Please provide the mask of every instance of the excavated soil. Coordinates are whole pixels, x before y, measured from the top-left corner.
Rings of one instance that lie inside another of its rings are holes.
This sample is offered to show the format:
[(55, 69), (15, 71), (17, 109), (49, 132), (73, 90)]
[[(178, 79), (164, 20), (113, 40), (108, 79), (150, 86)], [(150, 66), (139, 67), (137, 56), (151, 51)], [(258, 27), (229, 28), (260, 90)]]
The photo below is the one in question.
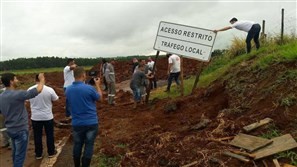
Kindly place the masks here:
[[(116, 106), (108, 106), (106, 100), (97, 105), (100, 124), (92, 162), (93, 166), (98, 166), (99, 156), (107, 158), (114, 158), (118, 160), (121, 166), (163, 166), (170, 167), (187, 165), (201, 167), (215, 167), (219, 166), (234, 167), (265, 167), (262, 160), (245, 163), (233, 158), (222, 155), (223, 150), (235, 149), (225, 143), (231, 140), (218, 141), (218, 139), (235, 136), (242, 131), (242, 127), (270, 116), (275, 121), (270, 125), (261, 127), (249, 133), (257, 136), (269, 133), (272, 128), (282, 134), (290, 133), (295, 139), (297, 135), (296, 126), (297, 120), (296, 112), (297, 106), (295, 101), (292, 105), (285, 105), (282, 100), (288, 97), (296, 97), (297, 78), (287, 76), (288, 70), (296, 69), (296, 63), (276, 64), (264, 70), (251, 69), (249, 65), (253, 60), (249, 60), (241, 65), (232, 67), (231, 72), (224, 77), (216, 81), (208, 88), (196, 89), (193, 95), (171, 99), (154, 99), (147, 104), (143, 104), (136, 109), (132, 108), (132, 94), (121, 90), (117, 91)], [(65, 120), (64, 111), (65, 98), (63, 92), (63, 76), (61, 72), (46, 73), (47, 84), (55, 89), (60, 98), (59, 102), (54, 103), (54, 115), (57, 122)], [(118, 83), (130, 79), (132, 65), (128, 62), (117, 62), (115, 69)], [(69, 140), (54, 166), (71, 166), (72, 162), (71, 154), (71, 143)], [(194, 75), (199, 62), (184, 58), (184, 76)], [(158, 79), (166, 79), (167, 59), (163, 58), (157, 61)], [(70, 128), (56, 128), (55, 135), (57, 140), (70, 135)], [(194, 128), (205, 119), (209, 122), (202, 128), (198, 129)], [(19, 76), (19, 80), (27, 82), (33, 75)], [(273, 156), (264, 159), (268, 166), (273, 166), (272, 160)], [(289, 159), (282, 158), (278, 161), (289, 163)], [(28, 166), (30, 160), (25, 160)], [(99, 64), (93, 67), (98, 68)]]

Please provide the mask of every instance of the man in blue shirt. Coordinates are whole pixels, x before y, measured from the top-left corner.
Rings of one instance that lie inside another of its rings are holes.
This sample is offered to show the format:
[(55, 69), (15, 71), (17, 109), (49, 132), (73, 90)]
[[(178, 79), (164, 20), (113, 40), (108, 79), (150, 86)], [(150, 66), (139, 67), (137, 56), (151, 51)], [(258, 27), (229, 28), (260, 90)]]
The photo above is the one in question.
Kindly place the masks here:
[[(102, 93), (100, 87), (100, 78), (94, 78), (96, 90), (93, 86), (88, 85), (84, 83), (86, 79), (86, 73), (83, 67), (76, 67), (74, 70), (74, 76), (75, 80), (72, 85), (68, 86), (66, 90), (66, 97), (72, 110), (71, 109), (72, 118), (73, 138), (74, 142), (73, 151), (73, 158), (75, 167), (80, 167), (81, 162), (83, 167), (89, 167), (93, 153), (94, 142), (98, 132), (98, 119), (96, 107), (96, 102), (102, 97)], [(84, 151), (82, 156), (82, 149), (84, 145)]]

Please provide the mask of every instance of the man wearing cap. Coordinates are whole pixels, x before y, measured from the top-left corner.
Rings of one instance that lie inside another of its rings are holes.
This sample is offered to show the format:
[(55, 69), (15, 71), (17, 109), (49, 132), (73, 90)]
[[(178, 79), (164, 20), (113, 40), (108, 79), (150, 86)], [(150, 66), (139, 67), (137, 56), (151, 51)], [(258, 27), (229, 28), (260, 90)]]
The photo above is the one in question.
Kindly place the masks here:
[(235, 28), (239, 30), (244, 31), (248, 33), (246, 39), (246, 49), (247, 53), (250, 53), (251, 49), (251, 40), (253, 39), (256, 45), (256, 48), (259, 49), (260, 47), (259, 36), (261, 28), (261, 27), (259, 24), (252, 21), (238, 21), (237, 18), (232, 18), (230, 21), (231, 26), (229, 26), (216, 30), (214, 30), (212, 31), (216, 33), (220, 31), (225, 31), (230, 29)]

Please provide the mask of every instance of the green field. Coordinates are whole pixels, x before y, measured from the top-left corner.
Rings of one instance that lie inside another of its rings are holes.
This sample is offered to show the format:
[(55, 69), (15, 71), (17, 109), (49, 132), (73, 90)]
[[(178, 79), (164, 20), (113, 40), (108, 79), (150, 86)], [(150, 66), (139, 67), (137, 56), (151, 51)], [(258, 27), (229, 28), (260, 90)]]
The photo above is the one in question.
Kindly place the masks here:
[[(62, 72), (64, 68), (65, 67), (55, 67), (51, 68), (45, 68), (31, 69), (19, 70), (5, 71), (1, 71), (0, 74), (8, 72), (11, 72), (18, 75), (23, 74), (39, 73), (44, 72)], [(85, 69), (88, 70), (92, 68), (92, 66), (84, 66)]]

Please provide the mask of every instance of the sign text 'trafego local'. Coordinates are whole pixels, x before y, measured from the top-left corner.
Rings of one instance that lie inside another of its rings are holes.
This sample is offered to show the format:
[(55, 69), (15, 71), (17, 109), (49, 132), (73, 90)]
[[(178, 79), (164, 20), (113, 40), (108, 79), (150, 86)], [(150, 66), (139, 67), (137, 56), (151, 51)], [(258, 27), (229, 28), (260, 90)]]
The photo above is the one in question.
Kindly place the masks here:
[(159, 27), (156, 39), (154, 46), (154, 49), (161, 51), (167, 52), (203, 61), (209, 61), (210, 59), (212, 48), (216, 37), (216, 33), (214, 33), (210, 30), (194, 27), (161, 21)]

